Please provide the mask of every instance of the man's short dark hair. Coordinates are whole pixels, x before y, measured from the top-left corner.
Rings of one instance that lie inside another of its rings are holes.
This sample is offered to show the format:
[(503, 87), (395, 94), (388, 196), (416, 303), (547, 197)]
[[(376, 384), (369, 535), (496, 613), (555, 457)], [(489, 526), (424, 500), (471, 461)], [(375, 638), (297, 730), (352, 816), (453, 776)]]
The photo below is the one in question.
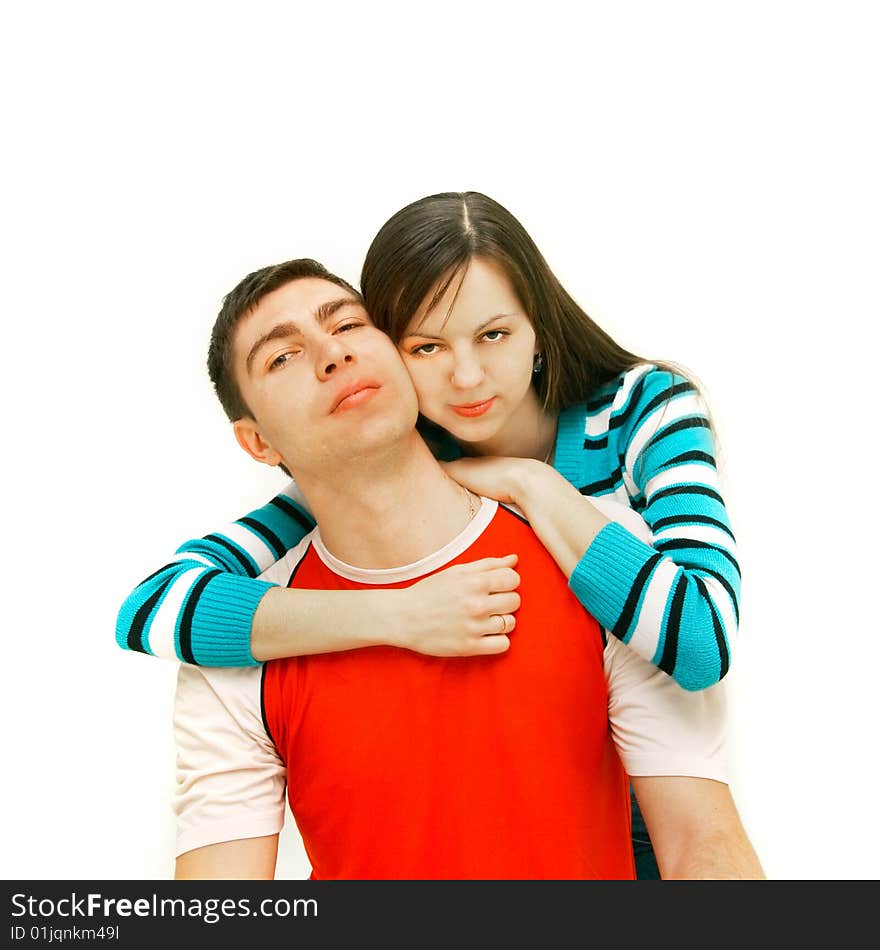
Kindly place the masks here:
[(210, 378), (223, 409), (230, 421), (253, 416), (242, 396), (234, 374), (232, 343), (235, 329), (241, 319), (254, 310), (265, 297), (282, 286), (302, 278), (319, 278), (335, 284), (352, 293), (358, 300), (362, 300), (360, 293), (344, 279), (330, 272), (322, 264), (312, 259), (302, 258), (264, 267), (247, 275), (225, 296), (212, 330), (207, 362)]

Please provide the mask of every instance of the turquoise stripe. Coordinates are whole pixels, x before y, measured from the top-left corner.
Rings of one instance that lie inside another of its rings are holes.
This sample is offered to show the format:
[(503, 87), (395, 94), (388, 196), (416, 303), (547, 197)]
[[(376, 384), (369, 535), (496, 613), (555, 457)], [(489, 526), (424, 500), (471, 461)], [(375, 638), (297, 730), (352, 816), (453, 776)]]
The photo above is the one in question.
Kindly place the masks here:
[[(308, 532), (296, 519), (282, 510), (277, 506), (271, 503), (253, 512), (248, 516), (264, 525), (278, 537), (287, 550), (296, 546)], [(314, 524), (314, 518), (308, 510), (286, 495), (282, 497), (290, 504), (297, 508), (302, 514)]]
[(680, 624), (676, 663), (673, 673), (675, 680), (685, 689), (692, 691), (700, 690), (718, 681), (720, 675), (721, 663), (715, 638), (710, 606), (700, 595), (693, 578), (688, 578), (687, 582), (684, 607)]
[[(198, 599), (191, 626), (191, 642), (194, 657), (198, 665), (233, 667), (242, 667), (258, 665), (250, 650), (251, 627), (254, 613), (267, 590), (277, 585), (258, 580), (221, 574), (212, 579), (206, 586)], [(177, 647), (179, 653), (179, 617)]]

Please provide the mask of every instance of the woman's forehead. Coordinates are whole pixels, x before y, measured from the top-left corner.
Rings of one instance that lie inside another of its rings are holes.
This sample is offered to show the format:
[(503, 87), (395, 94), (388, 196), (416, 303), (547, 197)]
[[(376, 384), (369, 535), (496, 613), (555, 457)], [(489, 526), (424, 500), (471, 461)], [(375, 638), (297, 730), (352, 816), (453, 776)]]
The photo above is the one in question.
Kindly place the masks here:
[(475, 257), (451, 274), (444, 275), (425, 297), (406, 327), (405, 334), (426, 333), (438, 335), (442, 332), (471, 331), (498, 318), (527, 318), (522, 304), (507, 274), (501, 265), (491, 260)]

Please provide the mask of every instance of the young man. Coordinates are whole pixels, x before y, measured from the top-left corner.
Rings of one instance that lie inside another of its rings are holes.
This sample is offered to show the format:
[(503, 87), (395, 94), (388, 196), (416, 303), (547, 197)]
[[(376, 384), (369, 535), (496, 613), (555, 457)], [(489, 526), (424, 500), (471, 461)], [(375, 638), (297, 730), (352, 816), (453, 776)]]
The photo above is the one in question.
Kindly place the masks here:
[[(286, 791), (316, 878), (633, 878), (628, 786), (631, 775), (664, 877), (762, 877), (760, 866), (742, 828), (725, 781), (723, 694), (719, 688), (690, 694), (603, 632), (572, 595), (564, 576), (525, 522), (513, 511), (470, 494), (446, 475), (415, 429), (418, 409), (414, 389), (392, 341), (372, 325), (356, 292), (314, 262), (299, 260), (248, 275), (228, 297), (212, 335), (212, 376), (222, 401), (241, 407), (233, 428), (240, 444), (255, 460), (290, 469), (319, 527), (262, 576), (271, 581), (314, 589), (403, 588), (444, 567), (502, 550), (517, 550), (521, 600), (514, 646), (505, 654), (466, 659), (433, 657), (384, 646), (273, 661), (243, 670), (181, 666), (175, 710), (179, 776), (177, 878), (273, 877)], [(498, 633), (512, 630), (512, 614), (499, 614)], [(621, 506), (620, 517), (640, 519)]]

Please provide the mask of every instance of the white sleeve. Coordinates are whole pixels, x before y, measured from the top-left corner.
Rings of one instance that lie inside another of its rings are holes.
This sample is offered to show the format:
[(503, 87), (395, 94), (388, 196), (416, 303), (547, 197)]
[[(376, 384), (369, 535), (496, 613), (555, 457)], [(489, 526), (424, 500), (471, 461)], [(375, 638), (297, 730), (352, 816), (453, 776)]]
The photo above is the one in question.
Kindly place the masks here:
[[(634, 776), (684, 776), (708, 778), (728, 784), (727, 735), (727, 686), (724, 680), (712, 687), (699, 691), (685, 691), (673, 679), (609, 634), (605, 654), (605, 668), (609, 691), (609, 717), (613, 736), (626, 771)], [(654, 538), (644, 519), (629, 507), (606, 497), (590, 499), (606, 516), (620, 523), (634, 535), (651, 544)]]
[(173, 804), (177, 827), (176, 854), (220, 842), (280, 833), (284, 822), (286, 769), (264, 727), (261, 708), (262, 666), (239, 669), (218, 669), (182, 664), (179, 669), (174, 709), (174, 730), (177, 759), (177, 784)]
[(605, 652), (605, 668), (609, 692), (608, 706), (612, 735), (627, 774), (637, 776), (687, 776), (713, 779), (728, 784), (727, 737), (727, 687), (725, 681), (698, 692), (684, 690), (671, 677), (648, 662), (613, 637), (609, 637)]

